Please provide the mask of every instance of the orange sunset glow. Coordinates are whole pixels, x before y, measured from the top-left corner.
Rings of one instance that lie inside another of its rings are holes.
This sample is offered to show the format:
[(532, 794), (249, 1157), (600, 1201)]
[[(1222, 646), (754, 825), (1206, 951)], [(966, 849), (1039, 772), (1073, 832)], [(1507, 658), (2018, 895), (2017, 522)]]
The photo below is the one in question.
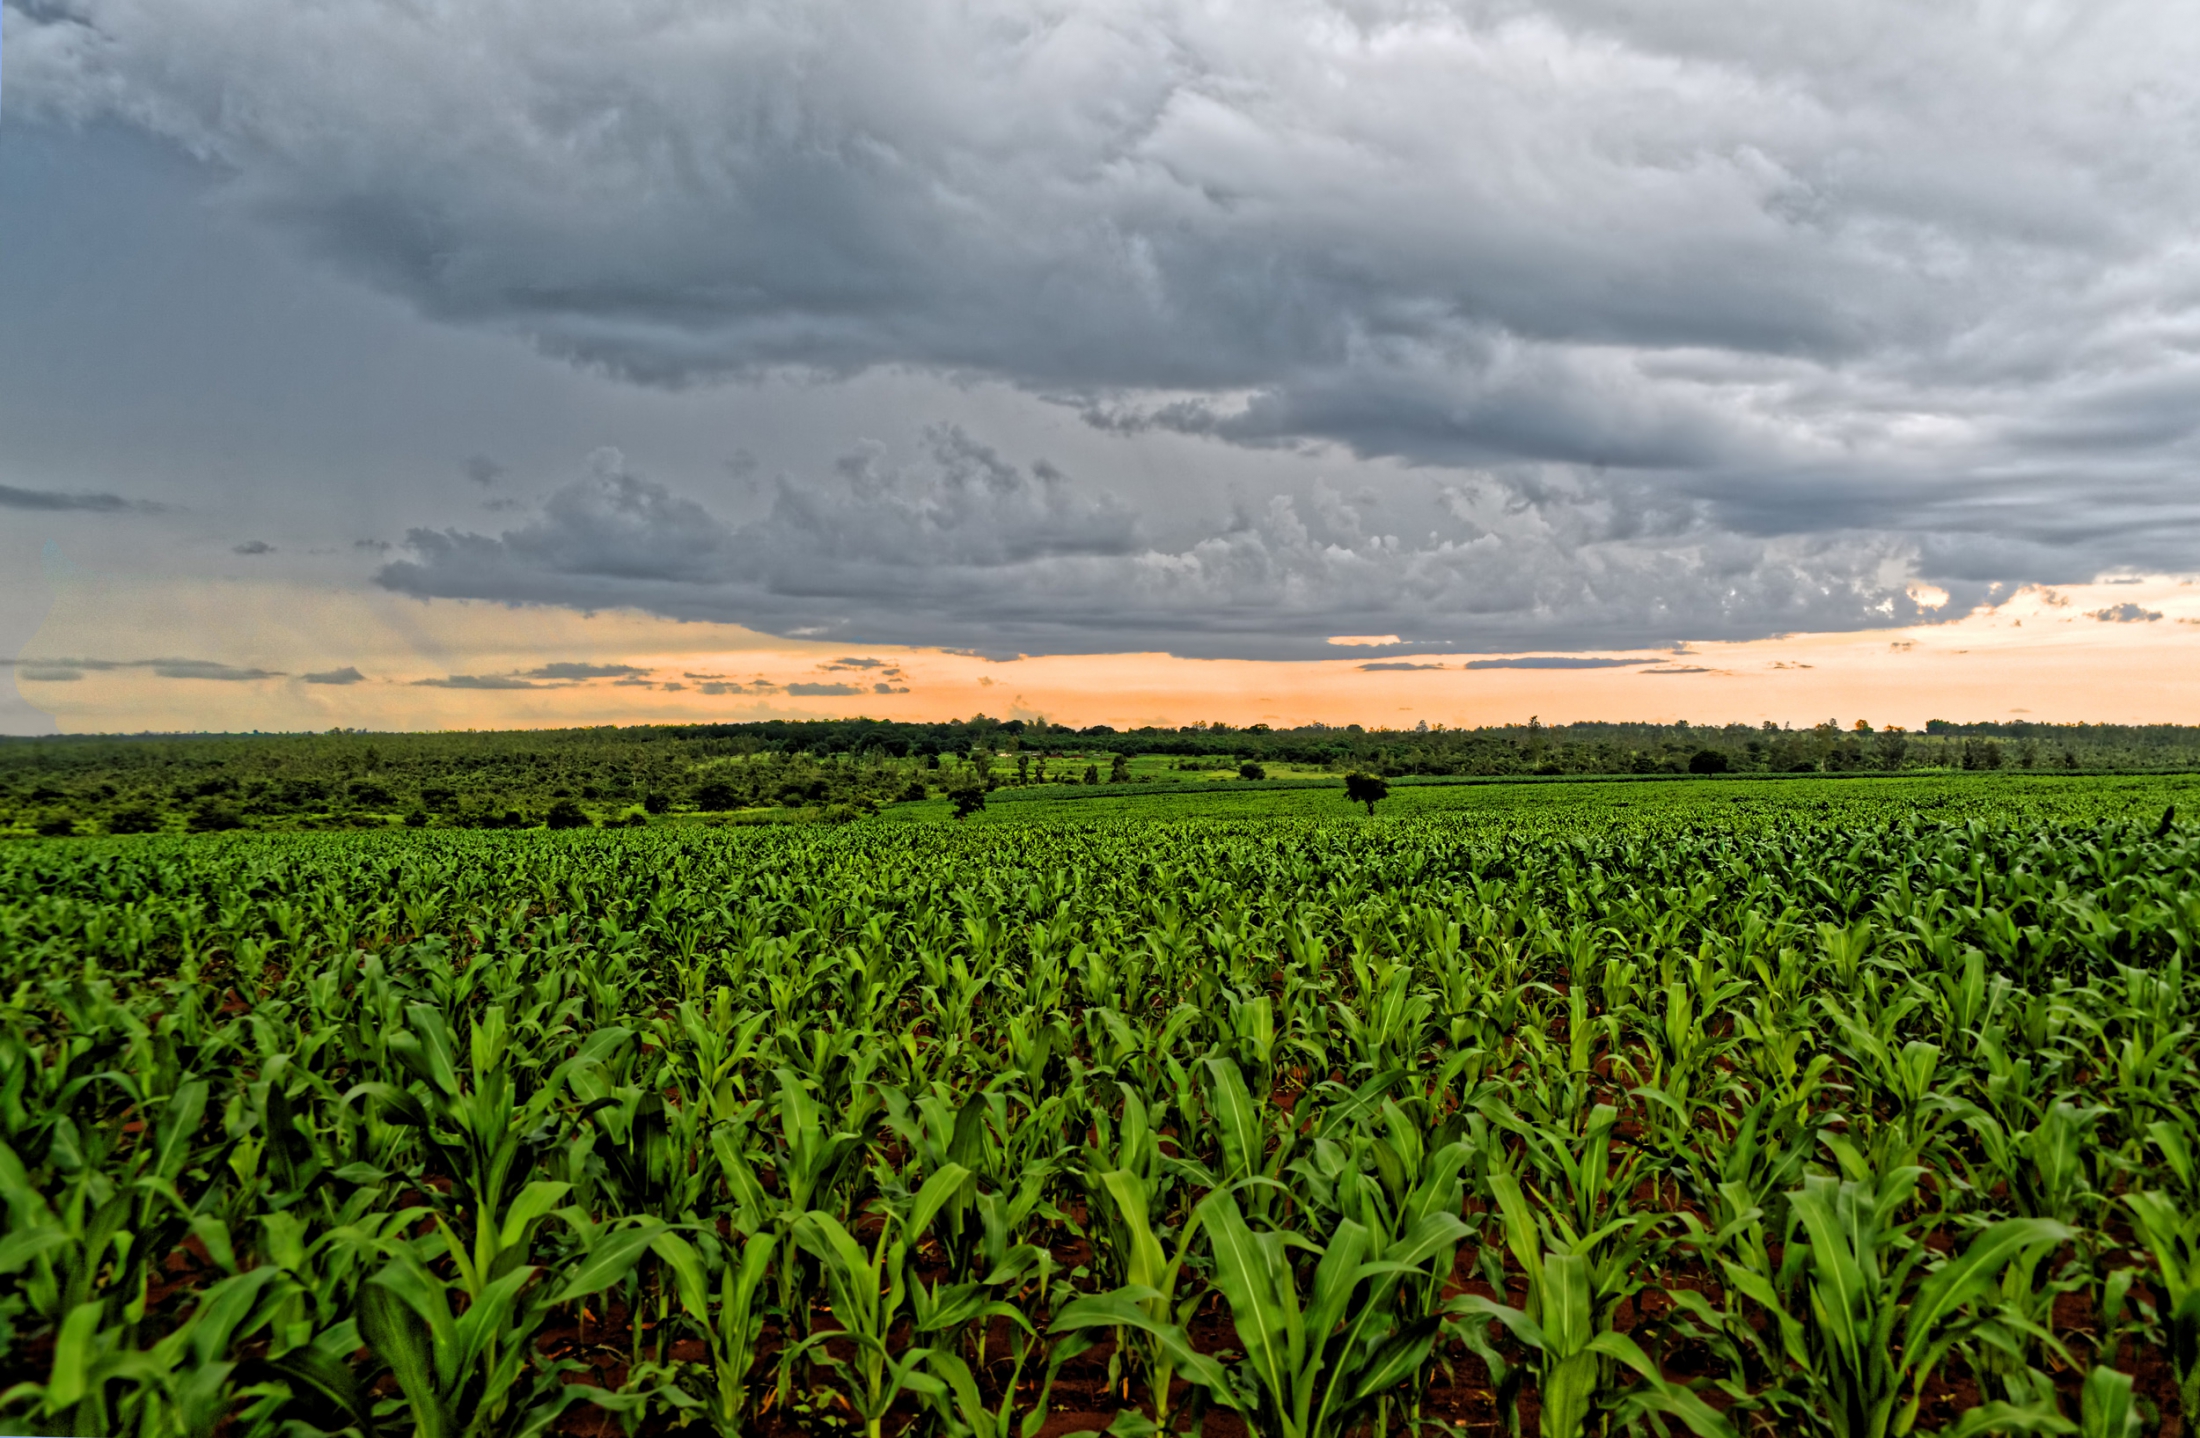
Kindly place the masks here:
[[(21, 692), (66, 731), (491, 728), (860, 716), (916, 720), (976, 714), (1117, 727), (1316, 722), (1399, 728), (1609, 719), (1808, 724), (1831, 718), (1919, 728), (1927, 719), (2188, 722), (2200, 711), (2200, 586), (2170, 578), (2029, 590), (1954, 621), (1906, 628), (1602, 653), (1608, 668), (1537, 667), (1581, 658), (1424, 652), (1398, 656), (1383, 636), (1341, 636), (1340, 658), (1316, 661), (1189, 660), (1154, 653), (1030, 657), (1001, 662), (927, 649), (794, 643), (727, 626), (677, 623), (630, 613), (578, 614), (376, 596), (328, 596), (282, 588), (65, 585), (26, 654), (60, 661), (128, 636), (142, 656), (197, 648), (221, 664), (270, 676), (230, 681), (178, 679), (128, 667), (53, 681), (17, 676)], [(302, 677), (327, 667), (326, 633), (349, 636), (342, 656), (359, 681), (317, 684)], [(547, 666), (577, 664), (637, 671), (617, 678), (526, 678)], [(448, 687), (452, 677), (508, 687)]]

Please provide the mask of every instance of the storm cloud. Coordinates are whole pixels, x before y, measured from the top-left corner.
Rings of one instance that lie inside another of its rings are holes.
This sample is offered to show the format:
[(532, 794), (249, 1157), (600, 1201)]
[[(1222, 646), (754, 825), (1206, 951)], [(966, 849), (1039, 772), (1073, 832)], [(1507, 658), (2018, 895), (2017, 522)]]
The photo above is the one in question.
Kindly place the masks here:
[(590, 475), (555, 492), (527, 524), (498, 533), (414, 530), (409, 556), (382, 567), (377, 582), (400, 593), (582, 608), (634, 607), (682, 619), (733, 621), (779, 634), (937, 646), (977, 636), (991, 654), (1156, 649), (1201, 656), (1310, 657), (1332, 653), (1326, 637), (1341, 630), (1395, 634), (1404, 645), (1495, 649), (1568, 640), (1605, 645), (1912, 621), (1926, 613), (1907, 592), (1899, 548), (1879, 536), (1759, 538), (1720, 533), (1682, 510), (1660, 516), (1547, 487), (1527, 503), (1504, 484), (1448, 485), (1430, 493), (1417, 521), (1431, 526), (1411, 541), (1377, 527), (1366, 506), (1320, 485), (1304, 504), (1286, 495), (1236, 510), (1187, 540), (1161, 543), (1126, 506), (1041, 463), (1021, 470), (957, 429), (934, 430), (925, 453), (900, 466), (868, 448), (807, 485), (782, 480), (762, 517), (740, 525), (601, 452)]
[(162, 507), (143, 501), (132, 500), (108, 493), (86, 493), (29, 489), (0, 484), (0, 508), (34, 511), (58, 512), (113, 513), (132, 511), (156, 512)]
[[(780, 634), (1022, 652), (1138, 647), (1269, 657), (1314, 653), (1324, 633), (1397, 632), (1408, 645), (1556, 649), (1892, 624), (1962, 612), (1998, 585), (2079, 581), (2113, 568), (2185, 572), (2200, 532), (2188, 476), (2200, 458), (2199, 261), (2187, 235), (2200, 192), (2200, 29), (2174, 8), (2131, 3), (1916, 7), (1889, 0), (1756, 12), (1701, 0), (1642, 7), (1597, 0), (1284, 0), (1252, 10), (1187, 3), (786, 3), (391, 7), (376, 0), (5, 0), (10, 116), (138, 126), (227, 174), (231, 198), (315, 257), (445, 323), (514, 336), (588, 370), (650, 387), (912, 371), (1001, 384), (1120, 442), (1336, 457), (1334, 488), (1252, 492), (1187, 473), (1134, 502), (1116, 475), (1003, 456), (971, 415), (950, 416), (918, 455), (877, 447), (763, 484), (759, 514), (722, 476), (646, 475), (612, 455), (493, 532), (423, 524), (379, 582), (401, 592), (732, 620)], [(478, 458), (464, 472), (501, 488), (502, 463)], [(1910, 596), (1921, 579), (1952, 596), (1929, 610)]]

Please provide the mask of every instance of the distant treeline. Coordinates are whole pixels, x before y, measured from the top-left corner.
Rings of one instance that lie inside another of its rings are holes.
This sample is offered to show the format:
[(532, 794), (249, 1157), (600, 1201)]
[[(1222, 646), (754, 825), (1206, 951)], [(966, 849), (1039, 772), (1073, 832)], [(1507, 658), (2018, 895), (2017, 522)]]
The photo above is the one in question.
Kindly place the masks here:
[(2109, 770), (2200, 768), (2200, 726), (1930, 723), (1922, 733), (1857, 728), (1595, 723), (1397, 730), (1313, 725), (1284, 729), (1213, 724), (1118, 731), (1102, 725), (1081, 729), (983, 717), (929, 724), (859, 719), (418, 734), (352, 731), (291, 735), (80, 736), (0, 740), (0, 828), (18, 833), (119, 832), (247, 827), (464, 826), (646, 822), (649, 815), (781, 808), (849, 818), (887, 803), (962, 785), (1015, 783), (1046, 771), (1039, 758), (1077, 759), (1054, 774), (1123, 777), (1119, 756), (1156, 755), (1215, 764), (1279, 764), (1396, 776), (1847, 772), (1952, 769)]

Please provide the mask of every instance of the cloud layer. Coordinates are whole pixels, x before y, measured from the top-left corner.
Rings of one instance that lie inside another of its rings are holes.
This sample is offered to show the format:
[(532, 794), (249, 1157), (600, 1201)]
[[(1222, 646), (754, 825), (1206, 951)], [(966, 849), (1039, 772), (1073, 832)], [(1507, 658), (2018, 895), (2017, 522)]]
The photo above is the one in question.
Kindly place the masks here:
[[(2113, 566), (2187, 570), (2200, 524), (2187, 476), (2200, 456), (2200, 258), (2188, 220), (2200, 198), (2200, 30), (2174, 8), (2124, 2), (1920, 7), (1888, 0), (1754, 12), (1701, 0), (1638, 7), (1605, 0), (1283, 0), (1255, 8), (1180, 0), (855, 4), (848, 0), (390, 7), (379, 0), (6, 0), (11, 111), (138, 124), (232, 174), (236, 194), (326, 259), (446, 321), (493, 329), (643, 384), (904, 367), (994, 379), (1064, 404), (1102, 431), (1395, 460), (1435, 476), (1410, 529), (1352, 495), (1222, 496), (1188, 476), (1179, 507), (1156, 514), (958, 438), (916, 463), (860, 454), (840, 473), (782, 481), (760, 520), (613, 463), (498, 535), (422, 530), (382, 582), (413, 593), (646, 609), (799, 633), (1023, 650), (1157, 644), (1191, 653), (1281, 654), (1347, 628), (1485, 647), (1566, 647), (1910, 620), (1917, 577), (1968, 603), (1993, 583), (2082, 580)], [(477, 456), (464, 473), (502, 489), (502, 465)]]
[(0, 508), (32, 511), (53, 512), (117, 513), (133, 511), (156, 512), (161, 506), (102, 492), (69, 492), (22, 488), (0, 484)]
[(922, 456), (897, 466), (874, 448), (850, 456), (829, 479), (779, 483), (762, 518), (740, 525), (628, 467), (616, 451), (597, 454), (591, 476), (556, 491), (528, 522), (499, 534), (414, 530), (410, 555), (379, 570), (382, 585), (412, 595), (600, 608), (632, 606), (678, 618), (731, 621), (798, 637), (928, 645), (980, 642), (992, 654), (1156, 649), (1201, 656), (1326, 657), (1338, 629), (1396, 636), (1401, 645), (1487, 648), (1570, 642), (1608, 646), (1917, 620), (1899, 547), (1875, 537), (1756, 538), (1719, 533), (1682, 509), (1662, 514), (1545, 484), (1529, 495), (1497, 482), (1442, 484), (1410, 517), (1424, 530), (1411, 541), (1376, 527), (1386, 506), (1318, 487), (1304, 503), (1285, 495), (1239, 509), (1187, 542), (1156, 543), (1139, 515), (1044, 464), (1019, 469), (957, 429), (937, 429)]
[[(0, 664), (16, 667), (22, 679), (45, 682), (71, 682), (82, 679), (85, 673), (124, 670), (146, 670), (160, 678), (228, 682), (240, 682), (285, 677), (284, 672), (206, 660), (183, 658), (120, 660), (82, 658), (0, 660)], [(349, 682), (321, 679), (313, 682)]]

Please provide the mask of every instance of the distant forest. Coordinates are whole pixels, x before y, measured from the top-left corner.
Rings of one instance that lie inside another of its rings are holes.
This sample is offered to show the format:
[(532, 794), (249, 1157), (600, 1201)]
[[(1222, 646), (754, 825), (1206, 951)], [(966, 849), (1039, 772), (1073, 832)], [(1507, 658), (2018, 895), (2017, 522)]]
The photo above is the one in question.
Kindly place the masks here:
[(1386, 776), (1844, 773), (1953, 770), (2130, 771), (2200, 768), (2200, 726), (1930, 722), (1923, 731), (1728, 725), (1594, 723), (1396, 730), (1312, 725), (1288, 729), (1214, 724), (1118, 731), (1103, 725), (1078, 729), (982, 716), (927, 725), (861, 719), (419, 734), (352, 731), (292, 735), (72, 736), (0, 740), (0, 831), (19, 835), (249, 828), (482, 827), (648, 823), (655, 816), (789, 810), (839, 820), (958, 787), (1044, 783), (1052, 761), (1054, 782), (1153, 782), (1174, 777), (1129, 770), (1133, 756), (1175, 757), (1174, 770), (1277, 766)]

